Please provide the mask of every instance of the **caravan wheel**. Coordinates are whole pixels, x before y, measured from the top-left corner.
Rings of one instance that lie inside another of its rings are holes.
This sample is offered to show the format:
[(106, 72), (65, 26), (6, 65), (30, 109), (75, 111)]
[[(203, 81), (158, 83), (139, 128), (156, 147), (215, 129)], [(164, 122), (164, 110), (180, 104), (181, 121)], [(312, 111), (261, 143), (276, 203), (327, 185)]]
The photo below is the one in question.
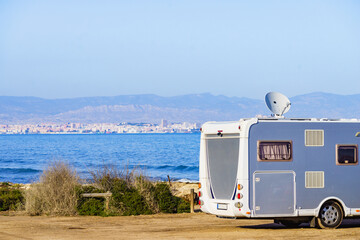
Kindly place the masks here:
[(336, 202), (330, 201), (325, 203), (324, 203), (320, 210), (319, 215), (317, 219), (318, 224), (320, 228), (337, 228), (341, 223), (343, 219), (343, 212), (341, 206)]

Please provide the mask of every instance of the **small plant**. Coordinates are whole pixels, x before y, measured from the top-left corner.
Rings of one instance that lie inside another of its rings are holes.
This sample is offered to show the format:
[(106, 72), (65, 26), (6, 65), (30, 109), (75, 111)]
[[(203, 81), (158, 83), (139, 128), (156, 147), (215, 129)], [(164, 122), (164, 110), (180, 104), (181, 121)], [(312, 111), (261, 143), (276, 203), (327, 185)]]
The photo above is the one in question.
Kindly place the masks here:
[(21, 205), (22, 205), (24, 201), (24, 197), (22, 193), (17, 187), (11, 188), (10, 189), (10, 184), (2, 184), (0, 188), (0, 211), (15, 210)]

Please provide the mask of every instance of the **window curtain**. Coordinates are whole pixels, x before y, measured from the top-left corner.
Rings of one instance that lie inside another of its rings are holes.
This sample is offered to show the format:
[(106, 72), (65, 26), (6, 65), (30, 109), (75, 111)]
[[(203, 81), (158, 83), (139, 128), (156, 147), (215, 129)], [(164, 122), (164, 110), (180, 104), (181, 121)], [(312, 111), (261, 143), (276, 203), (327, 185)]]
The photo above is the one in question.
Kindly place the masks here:
[(285, 143), (260, 143), (260, 147), (259, 152), (261, 161), (262, 160), (290, 160), (291, 156), (290, 148), (290, 144), (287, 142), (283, 142)]

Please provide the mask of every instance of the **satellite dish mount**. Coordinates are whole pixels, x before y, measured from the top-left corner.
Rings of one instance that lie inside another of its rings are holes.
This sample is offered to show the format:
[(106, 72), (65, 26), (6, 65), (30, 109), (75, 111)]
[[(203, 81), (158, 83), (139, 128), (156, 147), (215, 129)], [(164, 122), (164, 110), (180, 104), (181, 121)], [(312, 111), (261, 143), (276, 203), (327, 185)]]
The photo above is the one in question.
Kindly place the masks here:
[(291, 104), (290, 100), (284, 95), (280, 93), (276, 92), (268, 92), (265, 97), (265, 101), (267, 106), (273, 114), (272, 116), (276, 117), (277, 118), (283, 118), (283, 114), (284, 114), (289, 111)]

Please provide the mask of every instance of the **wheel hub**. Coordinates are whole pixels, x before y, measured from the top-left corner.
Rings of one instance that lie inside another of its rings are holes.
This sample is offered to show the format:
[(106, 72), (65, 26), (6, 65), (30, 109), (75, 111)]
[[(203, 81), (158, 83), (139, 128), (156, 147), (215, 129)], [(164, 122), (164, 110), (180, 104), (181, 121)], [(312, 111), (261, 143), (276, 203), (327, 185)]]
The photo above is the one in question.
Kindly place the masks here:
[(328, 224), (333, 224), (337, 221), (338, 217), (338, 213), (337, 209), (332, 206), (328, 206), (327, 209), (326, 207), (322, 213), (322, 217), (323, 221), (327, 223)]

